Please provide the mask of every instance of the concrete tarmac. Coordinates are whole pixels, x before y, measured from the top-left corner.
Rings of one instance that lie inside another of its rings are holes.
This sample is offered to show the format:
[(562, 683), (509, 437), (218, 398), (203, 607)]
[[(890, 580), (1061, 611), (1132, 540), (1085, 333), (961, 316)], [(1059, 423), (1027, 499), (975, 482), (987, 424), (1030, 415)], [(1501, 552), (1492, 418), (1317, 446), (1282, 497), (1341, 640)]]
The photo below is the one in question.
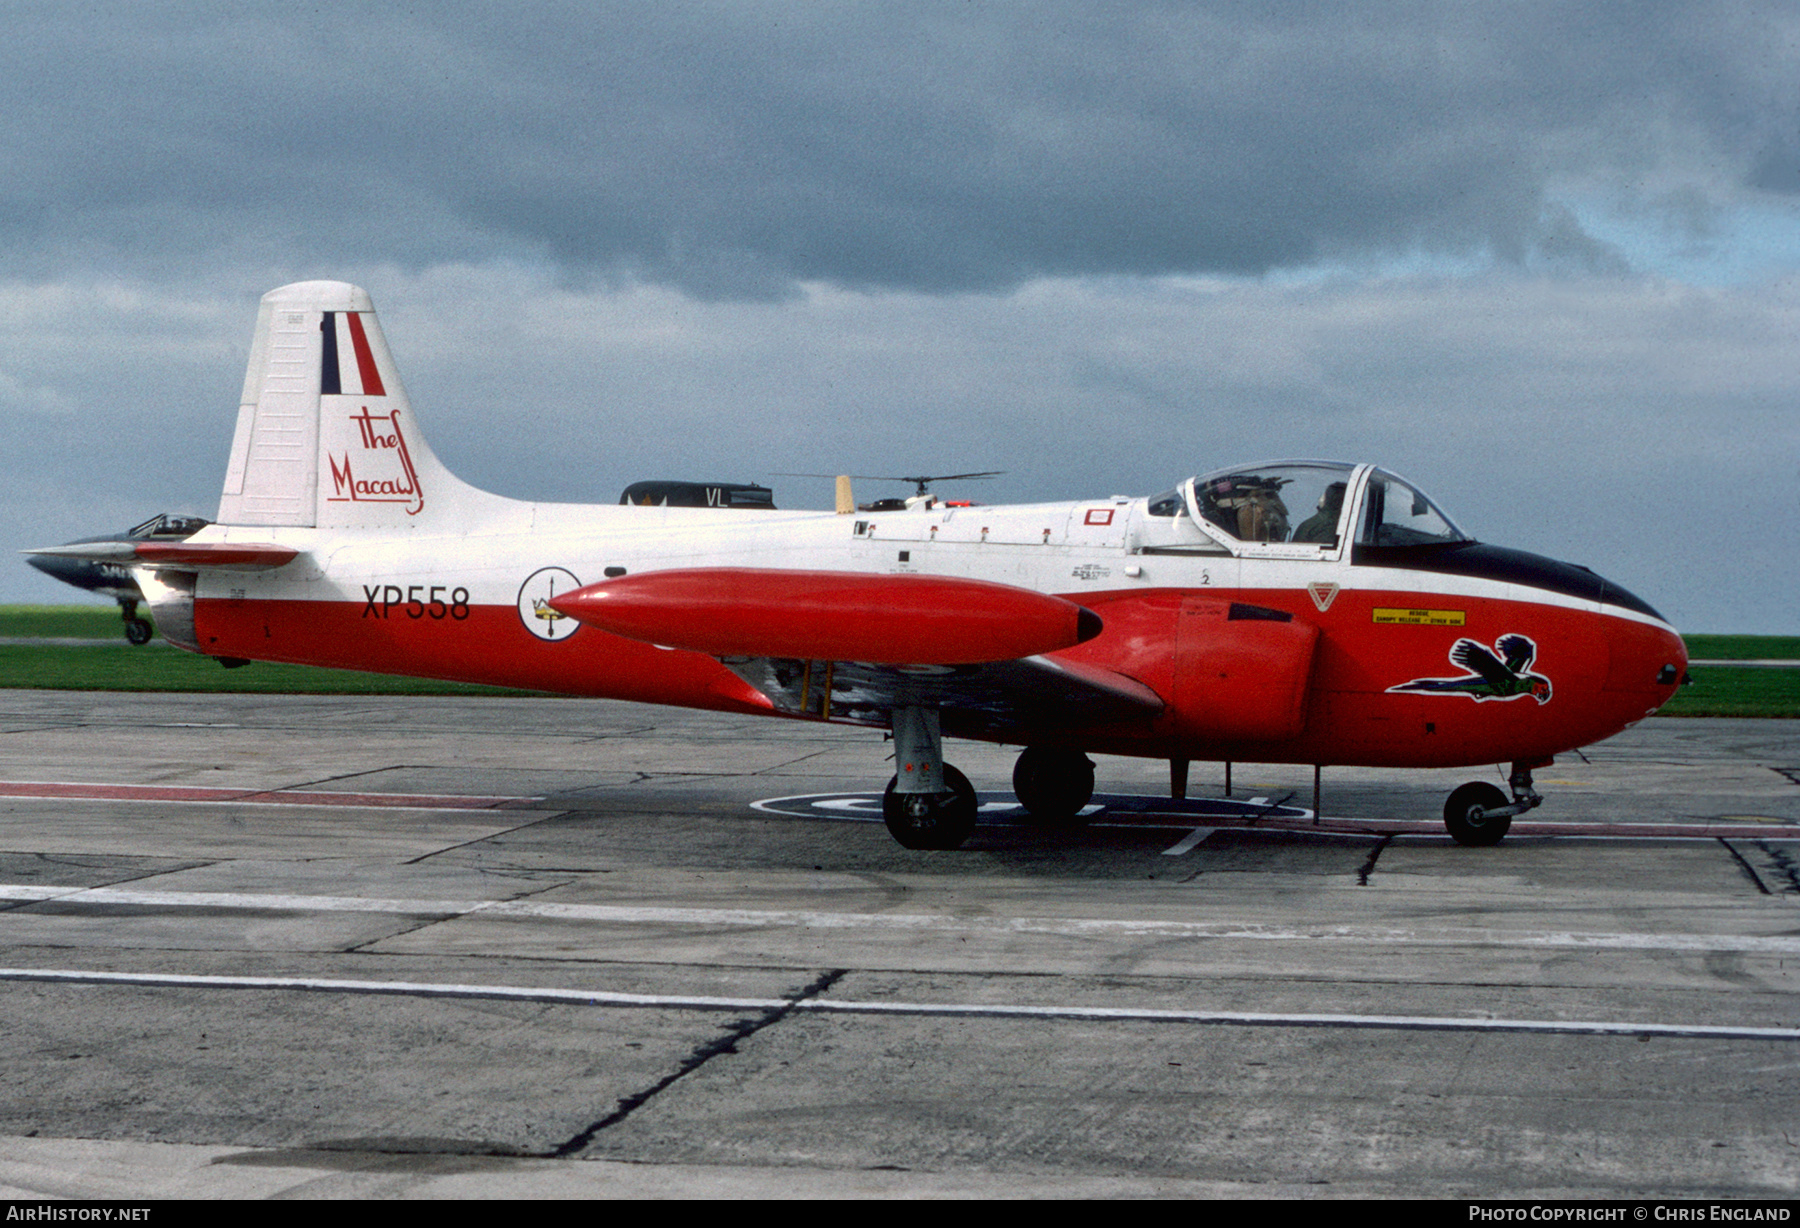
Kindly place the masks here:
[[(984, 821), (962, 851), (918, 854), (892, 844), (873, 803), (890, 770), (879, 732), (579, 700), (182, 696), (0, 691), (0, 1194), (16, 1197), (898, 1196), (1795, 1197), (1800, 1178), (1800, 721), (1656, 720), (1537, 773), (1547, 803), (1493, 850), (1455, 847), (1437, 820), (1450, 789), (1485, 772), (1326, 769), (1320, 821), (1312, 821), (1310, 768), (1235, 764), (1233, 799), (1291, 809), (1247, 822), (1167, 806), (1165, 764), (1099, 758), (1102, 810), (1084, 829), (1049, 831), (1023, 822), (1007, 791), (1014, 751), (953, 741), (946, 753), (983, 791)], [(1221, 795), (1222, 769), (1196, 763), (1191, 794)]]

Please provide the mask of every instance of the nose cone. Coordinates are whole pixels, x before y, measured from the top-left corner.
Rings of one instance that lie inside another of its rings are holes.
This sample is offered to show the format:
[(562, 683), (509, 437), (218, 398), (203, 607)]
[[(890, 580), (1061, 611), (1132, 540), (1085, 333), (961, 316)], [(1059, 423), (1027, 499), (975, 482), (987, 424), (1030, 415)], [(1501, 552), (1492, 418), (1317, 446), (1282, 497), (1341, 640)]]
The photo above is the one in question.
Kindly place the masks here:
[(1647, 623), (1614, 619), (1607, 633), (1609, 660), (1605, 691), (1619, 699), (1633, 719), (1651, 715), (1671, 698), (1686, 676), (1688, 659), (1685, 645), (1674, 629), (1665, 623)]
[(90, 587), (86, 582), (90, 574), (97, 570), (93, 564), (83, 560), (54, 556), (32, 555), (25, 560), (33, 567), (57, 580), (80, 587)]
[(92, 541), (71, 543), (61, 547), (46, 547), (26, 552), (26, 561), (38, 570), (55, 579), (80, 589), (119, 599), (140, 599), (140, 594), (129, 567), (118, 563), (97, 560), (94, 553), (115, 550), (128, 558), (133, 548), (131, 543), (112, 539), (96, 539)]

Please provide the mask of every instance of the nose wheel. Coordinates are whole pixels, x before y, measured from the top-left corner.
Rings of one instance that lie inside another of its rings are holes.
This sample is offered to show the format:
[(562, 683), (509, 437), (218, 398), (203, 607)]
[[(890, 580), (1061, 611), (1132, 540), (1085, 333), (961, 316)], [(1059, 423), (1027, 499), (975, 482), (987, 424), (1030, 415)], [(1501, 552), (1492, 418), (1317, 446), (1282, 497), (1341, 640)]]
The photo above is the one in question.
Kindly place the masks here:
[(152, 624), (137, 615), (138, 601), (120, 598), (119, 602), (125, 638), (134, 646), (141, 646), (150, 642), (154, 634)]
[(1457, 843), (1466, 847), (1488, 847), (1498, 844), (1509, 831), (1512, 818), (1540, 805), (1543, 800), (1533, 786), (1531, 768), (1515, 762), (1509, 781), (1512, 792), (1511, 801), (1497, 786), (1484, 782), (1472, 782), (1456, 789), (1445, 803), (1444, 820), (1448, 832)]
[(1495, 814), (1507, 806), (1506, 796), (1494, 785), (1484, 782), (1474, 782), (1459, 787), (1449, 796), (1444, 809), (1444, 823), (1455, 842), (1466, 847), (1485, 847), (1499, 844), (1510, 828), (1511, 818), (1510, 814)]

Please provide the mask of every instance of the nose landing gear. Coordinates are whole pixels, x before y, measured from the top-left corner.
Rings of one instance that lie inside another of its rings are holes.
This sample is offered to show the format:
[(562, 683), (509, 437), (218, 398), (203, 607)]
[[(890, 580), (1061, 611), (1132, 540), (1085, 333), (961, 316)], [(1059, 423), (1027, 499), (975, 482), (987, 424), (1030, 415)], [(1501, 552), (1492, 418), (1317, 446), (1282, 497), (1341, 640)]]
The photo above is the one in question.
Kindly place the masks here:
[(1464, 784), (1451, 794), (1444, 807), (1444, 822), (1449, 833), (1458, 844), (1468, 847), (1486, 847), (1498, 844), (1509, 831), (1512, 818), (1542, 804), (1543, 799), (1533, 787), (1532, 767), (1548, 765), (1515, 762), (1509, 779), (1512, 795), (1511, 803), (1495, 785), (1484, 782)]
[(137, 615), (137, 602), (120, 599), (120, 605), (125, 637), (132, 646), (141, 646), (150, 642), (154, 634), (152, 625), (145, 619)]

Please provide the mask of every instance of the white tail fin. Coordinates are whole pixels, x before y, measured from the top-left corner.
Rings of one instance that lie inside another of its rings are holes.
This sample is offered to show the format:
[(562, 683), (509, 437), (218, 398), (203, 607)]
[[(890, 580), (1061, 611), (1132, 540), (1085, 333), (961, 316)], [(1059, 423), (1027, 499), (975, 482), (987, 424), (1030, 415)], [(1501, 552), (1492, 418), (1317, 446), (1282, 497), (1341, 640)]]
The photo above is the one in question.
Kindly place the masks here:
[(421, 526), (468, 488), (443, 467), (422, 438), (366, 291), (344, 282), (300, 282), (267, 293), (261, 302), (218, 519), (228, 525), (406, 529)]

